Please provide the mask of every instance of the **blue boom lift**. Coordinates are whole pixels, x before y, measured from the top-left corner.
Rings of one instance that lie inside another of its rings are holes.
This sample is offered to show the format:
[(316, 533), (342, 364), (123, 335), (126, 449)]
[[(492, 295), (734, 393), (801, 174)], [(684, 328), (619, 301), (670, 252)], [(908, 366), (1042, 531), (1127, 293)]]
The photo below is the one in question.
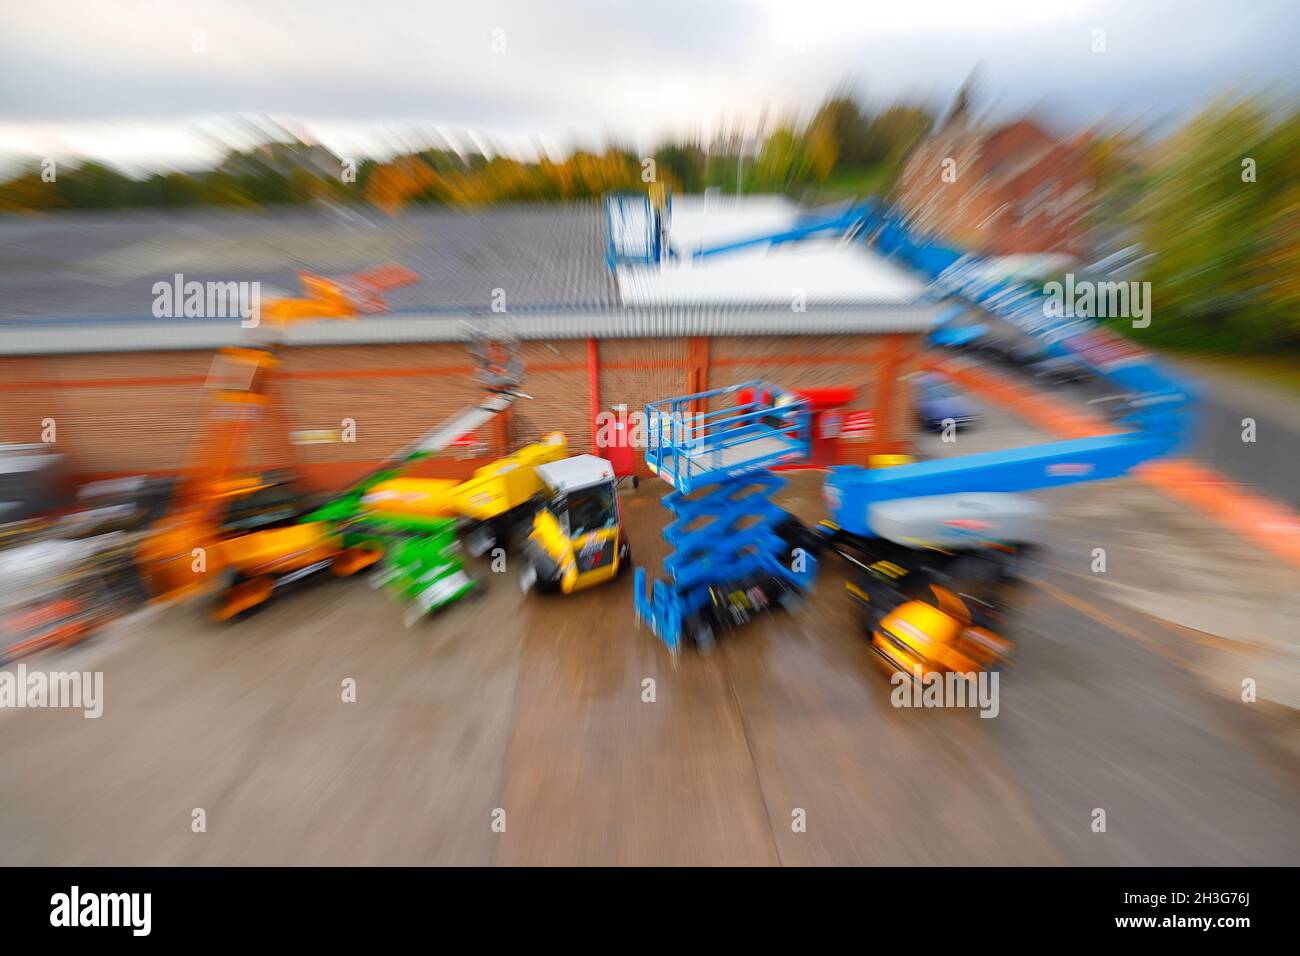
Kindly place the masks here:
[[(635, 611), (676, 656), (689, 638), (707, 650), (718, 626), (739, 625), (774, 602), (785, 605), (810, 587), (816, 572), (816, 553), (826, 544), (865, 570), (871, 561), (899, 568), (900, 575), (950, 567), (954, 558), (989, 558), (1000, 564), (1030, 543), (1036, 504), (1019, 496), (1021, 492), (1116, 477), (1183, 444), (1190, 437), (1192, 394), (1149, 356), (1086, 317), (1052, 314), (1037, 291), (1021, 284), (975, 279), (975, 258), (909, 232), (901, 218), (875, 203), (855, 206), (838, 215), (811, 220), (792, 229), (695, 252), (697, 258), (764, 243), (781, 243), (834, 231), (874, 243), (929, 278), (934, 288), (1011, 321), (1054, 353), (1082, 362), (1116, 390), (1121, 401), (1115, 423), (1127, 427), (1121, 433), (879, 469), (845, 466), (833, 467), (822, 492), (831, 519), (813, 534), (769, 500), (784, 482), (768, 470), (807, 459), (809, 412), (793, 393), (761, 381), (663, 400), (647, 406), (647, 466), (675, 489), (663, 502), (675, 517), (663, 534), (677, 549), (665, 562), (668, 580), (656, 580), (648, 593), (644, 568), (636, 573)], [(741, 398), (737, 404), (697, 411), (728, 398)]]

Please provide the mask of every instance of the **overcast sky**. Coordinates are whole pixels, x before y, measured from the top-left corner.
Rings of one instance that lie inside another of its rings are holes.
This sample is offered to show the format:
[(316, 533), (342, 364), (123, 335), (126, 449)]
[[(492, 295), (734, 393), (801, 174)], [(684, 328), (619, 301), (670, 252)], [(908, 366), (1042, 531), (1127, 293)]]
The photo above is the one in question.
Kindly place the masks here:
[[(707, 137), (725, 123), (810, 112), (830, 88), (847, 81), (876, 103), (911, 97), (940, 107), (978, 64), (983, 102), (1006, 116), (1037, 107), (1064, 126), (1082, 126), (1103, 117), (1152, 120), (1186, 115), (1220, 92), (1264, 88), (1294, 94), (1300, 86), (1300, 4), (1290, 0), (1208, 3), (1201, 0), (954, 0), (950, 2), (845, 0), (317, 0), (293, 3), (274, 0), (5, 0), (0, 6), (0, 157), (93, 156), (136, 167), (201, 166), (249, 133), (238, 117), (268, 114), (346, 156), (384, 153), (434, 131), (462, 147), (489, 144), (502, 151), (532, 155), (539, 149), (560, 153), (615, 137), (642, 147), (664, 134), (695, 132)], [(1093, 53), (1094, 30), (1105, 30), (1105, 52)]]

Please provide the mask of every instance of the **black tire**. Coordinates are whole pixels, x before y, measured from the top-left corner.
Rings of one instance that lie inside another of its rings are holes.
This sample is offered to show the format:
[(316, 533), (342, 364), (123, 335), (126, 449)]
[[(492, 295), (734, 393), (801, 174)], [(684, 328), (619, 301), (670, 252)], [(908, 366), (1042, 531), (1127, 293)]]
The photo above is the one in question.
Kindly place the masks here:
[(820, 556), (828, 545), (828, 540), (823, 534), (803, 524), (799, 519), (792, 515), (788, 516), (773, 527), (773, 531), (790, 546), (790, 551), (788, 556), (793, 557), (793, 551), (799, 547), (815, 556)]
[(869, 639), (878, 627), (887, 613), (879, 604), (873, 602), (863, 606), (863, 629)]
[(553, 595), (561, 591), (560, 581), (543, 576), (539, 571), (533, 589), (537, 593), (543, 595)]
[(693, 629), (691, 637), (696, 646), (699, 653), (706, 656), (712, 653), (716, 648), (716, 638), (712, 626), (707, 622), (701, 622)]
[(1026, 564), (1031, 558), (1031, 549), (1027, 546), (1022, 546), (1013, 554), (1006, 555), (999, 565), (997, 571), (997, 579), (999, 583), (1013, 583), (1019, 581)]

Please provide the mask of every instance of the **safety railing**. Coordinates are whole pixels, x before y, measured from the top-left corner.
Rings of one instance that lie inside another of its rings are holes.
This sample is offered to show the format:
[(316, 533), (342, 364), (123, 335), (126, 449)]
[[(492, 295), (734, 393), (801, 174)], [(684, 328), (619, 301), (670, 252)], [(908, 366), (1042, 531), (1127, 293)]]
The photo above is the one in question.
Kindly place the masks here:
[[(648, 196), (642, 193), (610, 193), (605, 196), (605, 208), (607, 233), (606, 252), (606, 263), (612, 272), (619, 263), (654, 264), (656, 243), (654, 217)], [(640, 234), (641, 244), (640, 248), (628, 242), (629, 230)]]
[[(696, 486), (751, 471), (808, 458), (811, 439), (811, 413), (807, 402), (792, 392), (756, 379), (727, 387), (662, 400), (646, 406), (647, 434), (646, 461), (651, 470), (680, 491), (687, 492)], [(702, 411), (711, 399), (741, 397), (741, 402)]]

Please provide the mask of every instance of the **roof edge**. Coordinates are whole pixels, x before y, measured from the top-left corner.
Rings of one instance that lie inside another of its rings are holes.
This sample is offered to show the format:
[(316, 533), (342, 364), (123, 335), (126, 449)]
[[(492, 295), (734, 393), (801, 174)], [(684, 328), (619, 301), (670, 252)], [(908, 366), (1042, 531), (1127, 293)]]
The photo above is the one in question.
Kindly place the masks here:
[[(900, 333), (928, 331), (942, 307), (937, 303), (863, 303), (810, 307), (795, 313), (787, 306), (677, 306), (568, 310), (509, 316), (509, 328), (517, 338), (527, 341), (597, 338), (672, 338), (694, 336), (757, 336)], [(45, 326), (38, 321), (0, 326), (0, 356), (195, 350), (207, 350), (254, 343), (257, 331), (242, 329), (236, 320), (219, 319), (169, 323), (116, 318)], [(459, 342), (467, 341), (469, 330), (489, 317), (480, 312), (439, 313), (374, 316), (358, 321), (326, 321), (290, 328), (283, 341), (286, 346), (341, 346)], [(502, 314), (490, 316), (499, 323)]]

